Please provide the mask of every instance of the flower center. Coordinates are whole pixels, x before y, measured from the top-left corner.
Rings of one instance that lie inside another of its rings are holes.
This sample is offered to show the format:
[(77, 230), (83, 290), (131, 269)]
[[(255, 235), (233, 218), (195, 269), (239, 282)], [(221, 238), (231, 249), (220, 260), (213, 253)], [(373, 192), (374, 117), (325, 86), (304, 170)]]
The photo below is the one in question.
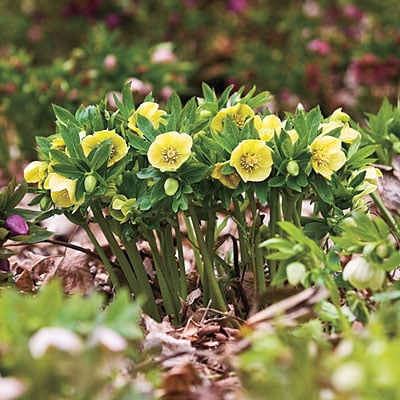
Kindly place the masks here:
[(240, 166), (245, 170), (250, 173), (251, 173), (259, 167), (260, 158), (259, 155), (252, 153), (246, 153), (240, 157)]
[(327, 167), (329, 164), (329, 160), (327, 160), (326, 155), (325, 155), (323, 150), (321, 149), (315, 149), (314, 151), (313, 149), (312, 155), (313, 159), (319, 167)]
[(162, 150), (161, 152), (162, 158), (164, 162), (169, 164), (173, 164), (177, 162), (179, 157), (179, 152), (177, 148), (175, 147), (169, 147), (167, 148)]
[(233, 116), (233, 118), (235, 122), (239, 128), (243, 128), (246, 119), (242, 114), (238, 113), (234, 113)]

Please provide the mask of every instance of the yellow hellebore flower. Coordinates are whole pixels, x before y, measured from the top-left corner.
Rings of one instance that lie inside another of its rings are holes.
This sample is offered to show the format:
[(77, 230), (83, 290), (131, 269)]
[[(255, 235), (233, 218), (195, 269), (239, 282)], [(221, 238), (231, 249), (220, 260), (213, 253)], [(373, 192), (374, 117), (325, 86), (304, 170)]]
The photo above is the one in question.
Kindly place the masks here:
[(271, 171), (273, 163), (272, 156), (272, 151), (263, 140), (258, 140), (248, 139), (239, 143), (233, 151), (230, 158), (230, 165), (234, 167), (244, 182), (250, 181), (257, 182), (265, 180), (269, 175)]
[(349, 123), (344, 123), (337, 120), (335, 121), (331, 121), (327, 123), (322, 123), (320, 126), (322, 129), (321, 135), (325, 135), (332, 131), (333, 130), (339, 128), (341, 128), (341, 130), (339, 138), (342, 142), (348, 143), (352, 143), (360, 134), (358, 131), (352, 128), (347, 124)]
[(211, 177), (218, 180), (225, 186), (231, 189), (235, 189), (237, 188), (239, 184), (241, 179), (240, 177), (237, 173), (233, 173), (226, 175), (222, 174), (221, 171), (222, 167), (228, 162), (223, 162), (225, 163), (216, 163), (214, 167), (214, 169), (211, 174)]
[(93, 150), (102, 142), (108, 139), (111, 139), (111, 149), (107, 165), (109, 167), (113, 165), (122, 159), (126, 155), (128, 151), (128, 147), (124, 139), (113, 130), (110, 131), (106, 130), (98, 131), (91, 135), (84, 137), (81, 143), (85, 157)]
[(210, 125), (211, 129), (217, 132), (221, 132), (223, 130), (223, 126), (224, 120), (227, 115), (231, 115), (236, 124), (240, 128), (242, 128), (248, 118), (254, 117), (254, 112), (248, 105), (244, 104), (237, 104), (237, 105), (221, 109), (215, 116), (212, 120)]
[(350, 122), (350, 116), (346, 113), (342, 111), (342, 108), (337, 108), (331, 115), (329, 118), (329, 121)]
[(312, 155), (311, 162), (313, 170), (331, 181), (332, 174), (341, 168), (346, 163), (346, 157), (344, 153), (341, 149), (341, 140), (330, 136), (319, 136), (310, 144), (310, 148)]
[(27, 165), (24, 170), (24, 178), (27, 183), (39, 183), (43, 182), (47, 175), (48, 168), (48, 164), (46, 162), (40, 161), (33, 161)]
[(153, 124), (154, 129), (158, 129), (160, 124), (165, 124), (166, 120), (162, 117), (167, 113), (162, 110), (158, 110), (159, 106), (157, 103), (151, 102), (144, 102), (137, 108), (133, 114), (128, 120), (128, 127), (132, 130), (136, 132), (139, 136), (143, 137), (143, 133), (137, 126), (137, 115), (139, 114), (143, 116), (149, 120)]
[(75, 193), (76, 191), (76, 180), (69, 179), (56, 173), (50, 173), (47, 177), (44, 183), (44, 188), (50, 190), (51, 198), (55, 205), (64, 208), (70, 207), (76, 203)]
[(262, 120), (260, 116), (256, 115), (254, 118), (254, 125), (258, 132), (261, 140), (268, 141), (272, 139), (275, 134), (279, 135), (281, 131), (282, 127), (282, 123), (278, 116), (272, 115), (267, 115)]
[(153, 167), (157, 168), (162, 172), (171, 171), (175, 171), (189, 158), (191, 154), (192, 140), (191, 136), (185, 133), (180, 133), (172, 131), (157, 136), (153, 143), (149, 147), (147, 155), (150, 163)]
[(58, 138), (54, 138), (51, 143), (51, 149), (55, 149), (57, 150), (64, 151), (65, 149), (65, 142), (63, 138), (61, 137), (56, 137)]

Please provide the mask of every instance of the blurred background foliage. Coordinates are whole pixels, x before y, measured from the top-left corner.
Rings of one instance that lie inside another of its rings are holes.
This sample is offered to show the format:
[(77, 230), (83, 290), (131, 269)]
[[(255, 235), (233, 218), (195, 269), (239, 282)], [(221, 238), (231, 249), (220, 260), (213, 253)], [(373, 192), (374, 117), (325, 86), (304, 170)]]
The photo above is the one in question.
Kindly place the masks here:
[(293, 111), (299, 101), (308, 109), (319, 103), (325, 115), (340, 107), (361, 121), (364, 112), (376, 112), (385, 97), (394, 104), (398, 96), (400, 69), (400, 32), (396, 0), (381, 2), (370, 0), (313, 1), (243, 0), (166, 0), (162, 2), (151, 0), (20, 0), (1, 0), (2, 34), (0, 38), (0, 92), (1, 166), (6, 166), (13, 157), (28, 161), (35, 158), (35, 136), (52, 134), (54, 127), (51, 104), (55, 103), (71, 110), (82, 104), (94, 103), (107, 96), (112, 104), (112, 93), (117, 95), (123, 84), (130, 78), (135, 99), (139, 103), (150, 90), (161, 103), (174, 89), (185, 99), (200, 94), (201, 82), (206, 82), (220, 92), (229, 84), (251, 88), (254, 84), (261, 90), (270, 90), (274, 97), (273, 112)]

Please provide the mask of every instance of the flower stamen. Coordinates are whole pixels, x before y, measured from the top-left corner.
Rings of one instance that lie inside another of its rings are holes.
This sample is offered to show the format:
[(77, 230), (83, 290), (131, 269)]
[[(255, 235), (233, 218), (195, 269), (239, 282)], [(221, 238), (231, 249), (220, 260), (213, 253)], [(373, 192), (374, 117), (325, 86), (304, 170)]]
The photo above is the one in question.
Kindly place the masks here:
[(240, 161), (240, 166), (249, 173), (251, 173), (255, 171), (255, 170), (259, 168), (260, 158), (257, 154), (251, 153), (246, 153), (241, 156)]
[(179, 158), (179, 152), (177, 148), (175, 147), (168, 147), (170, 148), (163, 149), (161, 152), (162, 157), (164, 162), (169, 163), (167, 164), (172, 164), (176, 163)]

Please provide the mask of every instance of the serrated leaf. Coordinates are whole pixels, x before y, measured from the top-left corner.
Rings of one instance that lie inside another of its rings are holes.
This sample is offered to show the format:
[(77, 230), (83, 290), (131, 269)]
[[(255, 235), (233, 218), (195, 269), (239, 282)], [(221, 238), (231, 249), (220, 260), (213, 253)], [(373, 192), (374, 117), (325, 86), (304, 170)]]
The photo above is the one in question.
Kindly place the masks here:
[(54, 113), (57, 118), (57, 119), (63, 126), (68, 127), (72, 125), (73, 126), (79, 130), (83, 129), (82, 128), (81, 124), (79, 122), (74, 116), (71, 112), (66, 109), (55, 104), (52, 104), (52, 106)]

